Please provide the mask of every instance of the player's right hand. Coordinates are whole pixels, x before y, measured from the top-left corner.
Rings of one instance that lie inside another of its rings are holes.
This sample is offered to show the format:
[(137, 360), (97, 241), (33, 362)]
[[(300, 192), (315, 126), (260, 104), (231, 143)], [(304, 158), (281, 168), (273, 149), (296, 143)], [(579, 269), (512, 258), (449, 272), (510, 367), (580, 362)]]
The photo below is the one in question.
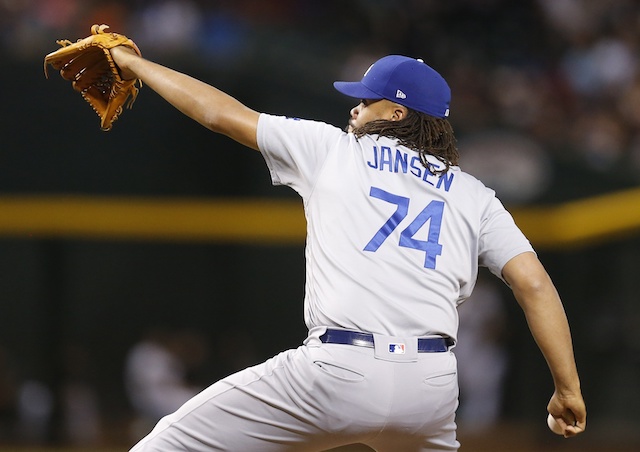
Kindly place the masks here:
[(552, 415), (563, 429), (565, 438), (573, 437), (583, 432), (586, 428), (586, 407), (582, 395), (579, 391), (569, 393), (556, 391), (551, 398), (547, 407), (548, 412)]

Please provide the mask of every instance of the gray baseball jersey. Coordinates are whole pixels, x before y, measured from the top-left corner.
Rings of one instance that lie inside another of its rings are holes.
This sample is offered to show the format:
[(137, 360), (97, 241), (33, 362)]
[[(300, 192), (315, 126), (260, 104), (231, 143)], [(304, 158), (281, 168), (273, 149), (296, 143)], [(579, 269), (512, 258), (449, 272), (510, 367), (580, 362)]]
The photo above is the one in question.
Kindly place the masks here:
[[(159, 422), (150, 434), (136, 445), (133, 451), (319, 451), (353, 443), (364, 443), (379, 451), (457, 451), (455, 416), (458, 393), (455, 355), (447, 348), (421, 353), (419, 336), (445, 335), (455, 339), (458, 324), (456, 306), (472, 292), (479, 263), (490, 268), (497, 276), (508, 259), (533, 249), (492, 192), (457, 167), (438, 177), (423, 168), (416, 153), (386, 138), (369, 137), (357, 138), (327, 124), (261, 114), (258, 126), (258, 145), (270, 169), (273, 183), (292, 186), (303, 198), (308, 227), (305, 320), (310, 332), (303, 345), (218, 381)], [(373, 346), (362, 347), (323, 340), (327, 327), (373, 333)]]
[[(457, 305), (470, 295), (476, 281), (478, 264), (486, 266), (500, 278), (503, 265), (519, 254), (533, 249), (493, 192), (475, 178), (455, 167), (439, 177), (424, 169), (416, 152), (399, 145), (391, 138), (366, 136), (360, 139), (326, 123), (263, 115), (259, 123), (258, 143), (270, 169), (273, 182), (290, 186), (302, 196), (307, 222), (305, 320), (308, 327), (334, 326), (391, 335), (425, 336), (439, 333), (455, 338), (457, 330)], [(430, 161), (437, 167), (440, 163), (434, 158)]]

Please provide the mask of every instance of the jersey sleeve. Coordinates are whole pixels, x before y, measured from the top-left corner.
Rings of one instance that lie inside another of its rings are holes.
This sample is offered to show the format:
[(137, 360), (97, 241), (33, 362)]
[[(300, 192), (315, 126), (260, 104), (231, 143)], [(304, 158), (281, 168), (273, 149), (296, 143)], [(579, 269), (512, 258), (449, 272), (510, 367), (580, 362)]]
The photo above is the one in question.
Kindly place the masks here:
[(479, 240), (479, 264), (486, 267), (494, 274), (504, 281), (502, 274), (502, 270), (508, 261), (520, 254), (526, 252), (535, 252), (529, 241), (517, 226), (511, 214), (507, 211), (499, 200), (494, 196), (490, 202), (487, 209), (481, 225)]
[(336, 127), (322, 122), (264, 114), (259, 117), (257, 137), (258, 147), (268, 166), (273, 184), (290, 186), (304, 197), (311, 191), (322, 165), (331, 149), (335, 148), (338, 140), (346, 134)]

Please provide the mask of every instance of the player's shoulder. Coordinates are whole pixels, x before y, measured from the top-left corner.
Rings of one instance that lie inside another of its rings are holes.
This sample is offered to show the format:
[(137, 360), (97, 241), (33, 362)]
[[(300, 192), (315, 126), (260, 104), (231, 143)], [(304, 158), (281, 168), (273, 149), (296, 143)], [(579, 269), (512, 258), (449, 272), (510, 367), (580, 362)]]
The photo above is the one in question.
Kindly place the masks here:
[(348, 139), (348, 134), (337, 127), (322, 121), (312, 120), (295, 117), (273, 115), (262, 113), (259, 118), (257, 133), (258, 146), (261, 151), (274, 151), (285, 149), (295, 153), (303, 153), (308, 152), (319, 153), (328, 152), (332, 149), (343, 147)]
[(493, 190), (489, 187), (482, 181), (466, 169), (456, 165), (451, 167), (450, 171), (454, 172), (458, 178), (463, 179), (469, 185), (474, 187), (479, 190), (487, 190), (493, 193)]
[(259, 124), (268, 127), (276, 127), (298, 129), (302, 128), (311, 130), (317, 130), (326, 133), (331, 133), (335, 134), (346, 135), (346, 133), (337, 127), (323, 121), (302, 118), (293, 116), (277, 115), (265, 113), (261, 113), (259, 119)]

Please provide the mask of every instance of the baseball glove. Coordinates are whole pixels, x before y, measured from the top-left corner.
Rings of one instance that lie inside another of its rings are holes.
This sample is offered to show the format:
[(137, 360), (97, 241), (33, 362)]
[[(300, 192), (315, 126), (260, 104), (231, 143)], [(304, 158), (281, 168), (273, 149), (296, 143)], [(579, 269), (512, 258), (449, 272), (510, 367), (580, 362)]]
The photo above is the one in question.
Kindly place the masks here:
[(140, 51), (134, 42), (125, 36), (117, 33), (107, 32), (108, 26), (103, 24), (91, 26), (91, 35), (74, 43), (68, 40), (57, 40), (61, 48), (45, 56), (44, 63), (45, 75), (48, 79), (48, 64), (60, 71), (61, 76), (66, 80), (71, 81), (73, 86), (92, 107), (100, 117), (101, 121), (100, 127), (104, 132), (110, 130), (113, 123), (123, 111), (123, 106), (130, 108), (135, 100), (142, 83), (139, 79), (124, 80), (108, 49), (121, 45), (127, 46), (140, 55)]

